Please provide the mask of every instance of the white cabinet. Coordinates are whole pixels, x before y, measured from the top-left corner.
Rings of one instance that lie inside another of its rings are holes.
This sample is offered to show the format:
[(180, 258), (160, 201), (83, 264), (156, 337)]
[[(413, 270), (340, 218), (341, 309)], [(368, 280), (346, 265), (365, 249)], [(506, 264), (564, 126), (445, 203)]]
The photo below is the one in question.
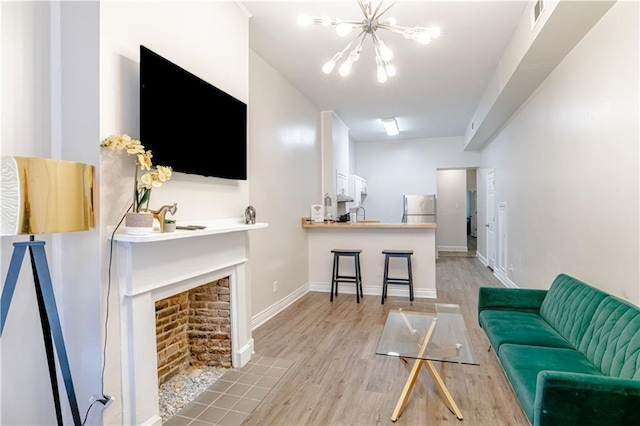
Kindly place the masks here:
[(339, 199), (341, 195), (346, 196), (348, 195), (348, 181), (347, 174), (337, 170), (336, 173), (336, 195)]
[(350, 207), (357, 207), (362, 205), (367, 194), (367, 184), (365, 179), (359, 176), (355, 175), (350, 175), (349, 180), (349, 195), (353, 200)]

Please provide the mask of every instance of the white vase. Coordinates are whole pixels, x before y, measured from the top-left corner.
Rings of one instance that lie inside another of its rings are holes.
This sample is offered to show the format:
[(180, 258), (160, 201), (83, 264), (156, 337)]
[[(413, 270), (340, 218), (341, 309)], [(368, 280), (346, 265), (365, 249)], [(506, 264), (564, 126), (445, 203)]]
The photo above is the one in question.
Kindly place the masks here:
[(149, 212), (127, 212), (125, 218), (125, 229), (128, 234), (141, 236), (150, 234), (153, 230), (153, 215)]

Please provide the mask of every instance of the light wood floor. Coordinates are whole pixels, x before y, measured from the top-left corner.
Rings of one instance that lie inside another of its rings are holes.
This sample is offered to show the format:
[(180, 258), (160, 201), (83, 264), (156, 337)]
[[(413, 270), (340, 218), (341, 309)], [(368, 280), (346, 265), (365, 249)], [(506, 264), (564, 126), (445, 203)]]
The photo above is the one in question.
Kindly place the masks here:
[[(390, 418), (412, 366), (398, 358), (374, 354), (387, 314), (389, 304), (381, 305), (380, 296), (368, 295), (357, 305), (354, 294), (341, 294), (331, 303), (328, 293), (311, 292), (253, 332), (256, 354), (295, 361), (288, 372), (245, 421), (244, 425), (394, 425)], [(437, 302), (456, 303), (461, 307), (480, 366), (434, 363), (465, 418), (461, 422), (446, 407), (436, 391), (426, 370), (422, 370), (406, 407), (395, 425), (460, 425), (474, 426), (529, 425), (493, 352), (487, 352), (488, 340), (477, 324), (477, 295), (479, 286), (502, 286), (476, 258), (441, 256), (437, 263)]]

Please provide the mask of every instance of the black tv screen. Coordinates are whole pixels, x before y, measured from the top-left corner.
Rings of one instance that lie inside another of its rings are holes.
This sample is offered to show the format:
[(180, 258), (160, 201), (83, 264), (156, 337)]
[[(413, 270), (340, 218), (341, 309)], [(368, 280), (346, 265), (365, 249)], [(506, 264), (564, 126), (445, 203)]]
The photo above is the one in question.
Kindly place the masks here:
[(145, 47), (140, 45), (140, 139), (145, 148), (152, 151), (154, 165), (171, 166), (175, 172), (238, 180), (247, 180), (247, 108), (246, 104)]

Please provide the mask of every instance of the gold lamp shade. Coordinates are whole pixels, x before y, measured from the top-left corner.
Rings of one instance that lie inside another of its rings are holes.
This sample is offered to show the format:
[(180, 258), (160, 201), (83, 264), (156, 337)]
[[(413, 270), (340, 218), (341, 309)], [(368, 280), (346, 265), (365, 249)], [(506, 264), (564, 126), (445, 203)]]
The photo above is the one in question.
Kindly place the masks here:
[(93, 165), (70, 161), (40, 158), (3, 156), (1, 160), (0, 171), (0, 235), (40, 234), (73, 232), (93, 229), (95, 225), (94, 202), (94, 187), (95, 169)]

